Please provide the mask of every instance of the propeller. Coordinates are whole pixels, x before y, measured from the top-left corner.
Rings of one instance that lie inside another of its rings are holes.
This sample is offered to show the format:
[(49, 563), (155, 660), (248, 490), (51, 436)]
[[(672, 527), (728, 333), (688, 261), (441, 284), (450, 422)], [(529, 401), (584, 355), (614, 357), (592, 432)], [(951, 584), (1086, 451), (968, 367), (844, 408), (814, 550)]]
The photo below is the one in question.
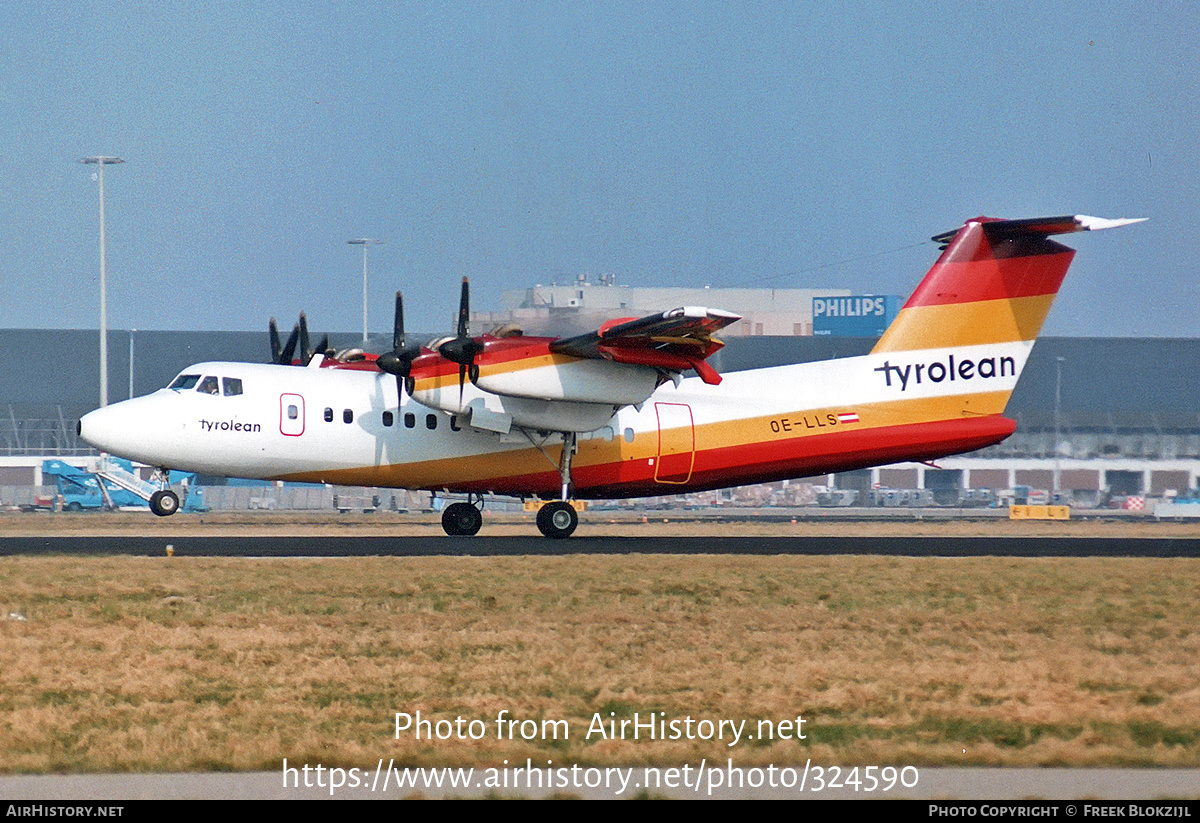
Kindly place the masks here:
[(415, 343), (407, 345), (404, 327), (402, 294), (398, 290), (396, 293), (393, 334), (393, 350), (380, 354), (376, 361), (377, 366), (382, 370), (397, 377), (398, 394), (405, 390), (406, 379), (410, 374), (413, 360), (421, 354), (421, 346)]
[(301, 365), (306, 365), (317, 352), (324, 353), (328, 348), (328, 336), (323, 336), (316, 349), (310, 348), (306, 315), (301, 311), (299, 322), (293, 329), (286, 342), (281, 344), (278, 328), (275, 318), (270, 319), (269, 326), (272, 363), (279, 365), (292, 365), (299, 345)]
[(324, 354), (328, 350), (329, 346), (328, 335), (323, 336), (315, 349), (309, 346), (310, 337), (305, 313), (301, 312), (299, 319), (299, 344), (301, 356), (300, 359), (302, 365), (308, 365), (314, 356), (318, 353)]
[(485, 349), (482, 342), (468, 336), (469, 304), (469, 280), (464, 276), (462, 286), (457, 325), (457, 336), (441, 344), (438, 348), (438, 352), (443, 358), (459, 364), (460, 406), (462, 399), (464, 383), (469, 370), (475, 371), (475, 358)]

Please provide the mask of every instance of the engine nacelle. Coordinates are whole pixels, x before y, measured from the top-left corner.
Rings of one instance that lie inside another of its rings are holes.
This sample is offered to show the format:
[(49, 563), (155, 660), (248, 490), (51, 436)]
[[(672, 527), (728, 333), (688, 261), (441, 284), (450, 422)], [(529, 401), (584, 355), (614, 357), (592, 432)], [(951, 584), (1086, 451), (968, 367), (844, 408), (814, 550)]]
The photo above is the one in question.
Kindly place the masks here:
[(430, 343), (430, 351), (414, 362), (408, 384), (411, 398), (424, 405), (460, 416), (469, 426), (506, 435), (514, 428), (561, 432), (590, 432), (606, 424), (619, 407), (644, 403), (660, 383), (660, 371), (653, 366), (615, 362), (605, 359), (557, 354), (549, 351), (550, 338), (496, 338), (488, 336), (481, 339), (485, 347), (469, 365), (462, 365), (436, 353), (443, 340)]
[(471, 402), (467, 408), (467, 421), (472, 427), (507, 435), (513, 427), (537, 430), (563, 432), (589, 432), (598, 429), (611, 419), (617, 407), (612, 405), (541, 400), (488, 394)]
[(497, 395), (538, 400), (604, 404), (610, 406), (636, 405), (645, 401), (659, 384), (659, 375), (656, 369), (641, 365), (624, 364), (601, 359), (579, 359), (556, 355), (548, 355), (528, 361), (518, 361), (514, 363), (482, 364), (473, 383), (481, 389)]
[(474, 428), (506, 434), (514, 427), (559, 432), (587, 432), (600, 428), (611, 418), (618, 406), (612, 403), (587, 403), (508, 396), (483, 391), (469, 382), (462, 385), (461, 395), (457, 382), (444, 381), (412, 391), (412, 398), (423, 405), (451, 414), (460, 415), (467, 424)]

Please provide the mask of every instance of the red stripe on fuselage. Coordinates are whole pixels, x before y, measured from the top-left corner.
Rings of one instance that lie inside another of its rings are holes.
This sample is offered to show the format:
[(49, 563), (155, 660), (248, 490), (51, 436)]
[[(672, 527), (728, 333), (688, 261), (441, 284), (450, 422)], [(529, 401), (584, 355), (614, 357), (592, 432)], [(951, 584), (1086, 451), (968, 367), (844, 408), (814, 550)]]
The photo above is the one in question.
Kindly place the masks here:
[[(576, 466), (573, 475), (577, 498), (588, 499), (646, 496), (678, 493), (812, 476), (904, 461), (922, 461), (975, 450), (1001, 442), (1015, 431), (1016, 422), (997, 415), (975, 418), (910, 424), (698, 450), (689, 482), (684, 485), (654, 482), (655, 466), (645, 459)], [(555, 470), (530, 474), (445, 485), (449, 491), (491, 492), (518, 495), (557, 495), (561, 482)]]

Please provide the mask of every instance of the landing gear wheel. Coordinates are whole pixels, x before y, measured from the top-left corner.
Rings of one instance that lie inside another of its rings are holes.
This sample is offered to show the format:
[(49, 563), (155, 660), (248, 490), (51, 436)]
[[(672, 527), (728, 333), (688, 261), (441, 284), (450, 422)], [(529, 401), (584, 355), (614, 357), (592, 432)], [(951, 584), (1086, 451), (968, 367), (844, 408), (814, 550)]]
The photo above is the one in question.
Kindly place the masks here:
[(161, 490), (151, 495), (149, 503), (151, 509), (154, 514), (164, 517), (172, 515), (177, 512), (180, 506), (179, 499), (175, 492), (168, 490)]
[(455, 502), (446, 507), (442, 515), (442, 526), (447, 535), (454, 536), (472, 536), (478, 533), (482, 525), (482, 515), (480, 511), (475, 505), (465, 502)]
[(558, 501), (545, 504), (538, 511), (536, 521), (539, 529), (545, 537), (560, 539), (569, 537), (576, 529), (578, 522), (578, 517), (574, 508), (567, 502)]

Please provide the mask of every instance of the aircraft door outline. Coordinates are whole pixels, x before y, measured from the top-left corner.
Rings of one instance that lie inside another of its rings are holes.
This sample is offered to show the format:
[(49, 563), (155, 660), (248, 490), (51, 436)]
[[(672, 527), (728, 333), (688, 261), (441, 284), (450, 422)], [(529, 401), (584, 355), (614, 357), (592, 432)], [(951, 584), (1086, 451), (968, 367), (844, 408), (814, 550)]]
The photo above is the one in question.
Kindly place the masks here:
[(654, 482), (666, 484), (686, 484), (691, 477), (695, 455), (695, 441), (692, 411), (689, 405), (673, 403), (654, 403), (658, 426), (658, 445), (655, 463)]
[(303, 435), (305, 428), (305, 409), (304, 398), (300, 395), (292, 393), (282, 393), (280, 397), (280, 433), (286, 436), (297, 437)]

